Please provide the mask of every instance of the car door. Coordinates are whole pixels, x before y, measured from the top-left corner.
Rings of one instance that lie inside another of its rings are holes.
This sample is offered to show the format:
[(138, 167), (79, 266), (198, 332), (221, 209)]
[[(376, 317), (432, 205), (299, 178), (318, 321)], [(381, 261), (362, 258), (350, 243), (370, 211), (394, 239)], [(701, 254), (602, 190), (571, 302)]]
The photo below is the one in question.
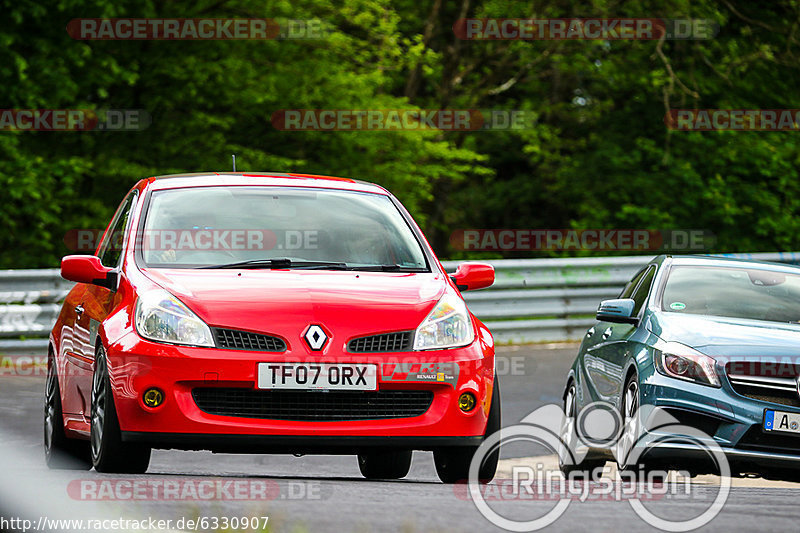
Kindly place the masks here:
[[(583, 360), (583, 370), (588, 389), (581, 392), (580, 404), (584, 405), (594, 401), (611, 401), (618, 392), (619, 371), (613, 365), (609, 364), (609, 357), (606, 353), (609, 348), (622, 339), (628, 332), (624, 324), (618, 324), (605, 321), (597, 321), (587, 332), (582, 344)], [(644, 267), (635, 274), (622, 290), (617, 298), (631, 298), (642, 279), (648, 271), (648, 267)]]
[[(79, 304), (76, 308), (76, 318), (73, 330), (74, 348), (73, 356), (69, 358), (71, 368), (67, 385), (77, 392), (78, 402), (78, 414), (89, 416), (89, 406), (97, 336), (100, 324), (108, 315), (113, 308), (116, 292), (107, 288), (96, 285), (87, 285)], [(134, 191), (122, 202), (99, 247), (97, 254), (104, 266), (119, 269), (121, 261), (131, 213), (136, 203), (137, 191)]]
[(81, 335), (75, 328), (81, 327), (78, 323), (79, 313), (82, 309), (81, 304), (83, 302), (88, 285), (79, 283), (72, 288), (66, 297), (62, 307), (62, 324), (60, 334), (60, 343), (59, 348), (61, 356), (59, 363), (59, 380), (62, 393), (62, 409), (64, 414), (76, 414), (81, 412), (82, 403), (78, 394), (72, 378), (76, 370), (76, 365), (80, 364), (80, 355), (83, 350)]
[[(604, 399), (618, 406), (621, 392), (624, 382), (628, 359), (636, 352), (634, 343), (631, 339), (638, 330), (641, 324), (617, 323), (607, 323), (601, 334), (602, 344), (596, 351), (595, 355), (604, 369), (605, 382)], [(657, 265), (649, 265), (635, 288), (629, 297), (633, 299), (635, 303), (632, 316), (641, 318), (647, 300), (651, 290), (657, 269)]]

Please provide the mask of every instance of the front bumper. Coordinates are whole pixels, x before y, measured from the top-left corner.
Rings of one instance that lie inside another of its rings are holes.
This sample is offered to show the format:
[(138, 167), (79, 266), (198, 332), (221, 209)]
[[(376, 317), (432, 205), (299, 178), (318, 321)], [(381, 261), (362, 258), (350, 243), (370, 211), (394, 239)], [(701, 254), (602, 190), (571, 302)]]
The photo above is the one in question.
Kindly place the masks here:
[(454, 437), (358, 436), (327, 436), (322, 439), (318, 436), (253, 435), (230, 434), (226, 435), (140, 432), (122, 432), (122, 441), (143, 444), (153, 448), (187, 450), (208, 450), (219, 453), (275, 453), (343, 455), (350, 455), (376, 448), (406, 450), (410, 449), (431, 451), (443, 447), (480, 446), (483, 436)]
[[(107, 347), (107, 353), (112, 386), (123, 440), (144, 443), (157, 448), (202, 449), (245, 452), (249, 451), (353, 453), (354, 447), (387, 447), (411, 449), (432, 449), (443, 446), (478, 445), (483, 435), (490, 407), (494, 376), (494, 349), (478, 340), (469, 346), (450, 350), (380, 354), (348, 353), (317, 355), (306, 353), (273, 353), (174, 346), (144, 341), (133, 332)], [(267, 362), (369, 363), (379, 365), (378, 390), (426, 390), (434, 393), (430, 407), (421, 415), (412, 417), (338, 421), (312, 421), (280, 420), (209, 414), (198, 407), (192, 395), (192, 389), (214, 387), (256, 390), (258, 364)], [(387, 365), (400, 365), (407, 369), (418, 363), (423, 369), (435, 364), (445, 364), (457, 370), (457, 379), (452, 382), (412, 381), (384, 371)], [(165, 403), (154, 409), (145, 407), (141, 395), (151, 387), (165, 392)], [(467, 414), (458, 409), (457, 399), (464, 392), (472, 392), (478, 400), (476, 408)]]
[[(648, 461), (654, 461), (665, 464), (672, 468), (680, 470), (688, 466), (691, 470), (716, 474), (720, 474), (720, 467), (717, 456), (709, 452), (710, 448), (695, 444), (674, 442), (656, 446), (648, 449), (647, 453), (642, 456)], [(748, 450), (726, 447), (719, 447), (727, 461), (729, 470), (732, 475), (747, 473), (762, 473), (766, 471), (785, 470), (800, 470), (800, 455), (783, 453)]]
[[(726, 375), (721, 374), (722, 387), (717, 388), (676, 380), (658, 373), (651, 367), (644, 375), (640, 375), (641, 405), (654, 406), (664, 410), (671, 417), (654, 422), (646, 420), (645, 424), (649, 427), (675, 423), (699, 430), (708, 435), (709, 440), (720, 447), (730, 464), (733, 473), (756, 472), (779, 468), (800, 469), (800, 436), (762, 430), (765, 409), (796, 413), (800, 413), (800, 408), (749, 398), (736, 393)], [(647, 455), (679, 464), (683, 461), (701, 461), (709, 457), (707, 448), (686, 443), (663, 443)]]

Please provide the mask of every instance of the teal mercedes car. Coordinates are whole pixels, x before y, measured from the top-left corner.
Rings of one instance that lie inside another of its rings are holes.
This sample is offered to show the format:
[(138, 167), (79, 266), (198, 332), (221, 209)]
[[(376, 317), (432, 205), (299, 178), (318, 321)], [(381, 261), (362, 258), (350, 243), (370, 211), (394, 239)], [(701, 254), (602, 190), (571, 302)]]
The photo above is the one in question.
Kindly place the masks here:
[[(618, 450), (621, 442), (651, 438), (659, 432), (654, 413), (666, 414), (674, 424), (695, 429), (722, 450), (733, 475), (756, 474), (766, 478), (800, 480), (800, 266), (707, 256), (661, 256), (652, 260), (628, 282), (617, 298), (600, 303), (595, 323), (586, 333), (568, 375), (563, 398), (568, 430), (578, 436), (583, 452), (562, 463), (562, 470), (591, 472), (611, 458), (625, 471), (637, 468)], [(716, 470), (703, 445), (666, 444), (651, 448), (638, 467), (684, 470), (694, 474)], [(591, 420), (606, 420), (613, 427), (592, 438)], [(607, 410), (601, 418), (586, 413)]]

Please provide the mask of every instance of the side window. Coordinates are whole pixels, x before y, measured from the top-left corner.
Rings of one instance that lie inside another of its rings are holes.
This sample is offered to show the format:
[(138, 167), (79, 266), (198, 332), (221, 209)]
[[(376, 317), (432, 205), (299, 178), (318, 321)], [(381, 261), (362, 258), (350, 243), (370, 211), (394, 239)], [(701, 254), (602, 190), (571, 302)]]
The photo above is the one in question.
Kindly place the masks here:
[(649, 268), (631, 297), (635, 302), (633, 313), (633, 316), (637, 316), (645, 302), (650, 291), (657, 267), (653, 266)]
[(136, 192), (132, 192), (123, 202), (117, 212), (116, 216), (113, 220), (98, 251), (98, 255), (103, 265), (111, 268), (118, 267), (125, 238), (125, 232), (137, 196)]
[(631, 295), (644, 274), (646, 269), (646, 267), (640, 270), (627, 284), (622, 291), (618, 297), (620, 299), (627, 298), (631, 298)]

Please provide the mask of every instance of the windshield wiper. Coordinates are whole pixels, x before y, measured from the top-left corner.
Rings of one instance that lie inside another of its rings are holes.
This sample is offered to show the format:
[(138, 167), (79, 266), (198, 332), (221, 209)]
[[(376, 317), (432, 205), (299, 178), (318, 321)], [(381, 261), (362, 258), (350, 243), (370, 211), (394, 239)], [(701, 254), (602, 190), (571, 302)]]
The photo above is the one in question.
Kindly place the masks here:
[(292, 260), (288, 258), (274, 258), (272, 259), (261, 259), (242, 261), (224, 264), (200, 266), (196, 268), (203, 269), (231, 269), (242, 268), (265, 269), (320, 269), (343, 270), (347, 269), (347, 264), (339, 262), (297, 260)]
[(358, 271), (371, 271), (394, 272), (427, 272), (427, 269), (423, 267), (407, 266), (395, 264), (384, 264), (380, 265), (355, 266), (346, 268), (349, 270)]

